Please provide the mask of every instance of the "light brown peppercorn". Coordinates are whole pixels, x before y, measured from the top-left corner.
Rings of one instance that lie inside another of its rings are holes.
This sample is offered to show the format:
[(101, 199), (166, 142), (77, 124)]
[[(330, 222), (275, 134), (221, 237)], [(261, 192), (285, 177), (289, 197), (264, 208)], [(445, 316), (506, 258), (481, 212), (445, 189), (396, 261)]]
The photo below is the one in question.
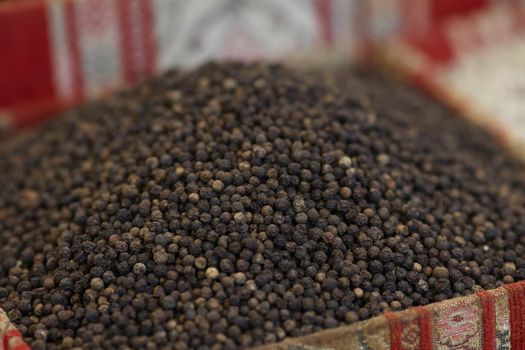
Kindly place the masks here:
[(222, 181), (218, 180), (214, 180), (212, 184), (212, 188), (215, 192), (219, 192), (223, 191), (224, 187), (224, 185)]
[(355, 288), (353, 291), (355, 296), (357, 297), (355, 298), (362, 298), (364, 294), (363, 290), (360, 288)]
[(102, 279), (97, 277), (91, 280), (90, 285), (92, 289), (99, 291), (103, 289), (104, 289), (104, 283)]
[(448, 278), (449, 276), (449, 271), (447, 268), (443, 267), (435, 267), (432, 273), (434, 277), (439, 278)]
[(215, 279), (219, 276), (219, 272), (217, 268), (213, 267), (210, 267), (206, 269), (206, 278), (211, 279)]
[(197, 257), (194, 263), (196, 268), (202, 270), (206, 268), (206, 258), (202, 257)]
[(47, 289), (51, 289), (54, 288), (55, 284), (53, 278), (51, 277), (45, 277), (42, 283), (43, 287)]

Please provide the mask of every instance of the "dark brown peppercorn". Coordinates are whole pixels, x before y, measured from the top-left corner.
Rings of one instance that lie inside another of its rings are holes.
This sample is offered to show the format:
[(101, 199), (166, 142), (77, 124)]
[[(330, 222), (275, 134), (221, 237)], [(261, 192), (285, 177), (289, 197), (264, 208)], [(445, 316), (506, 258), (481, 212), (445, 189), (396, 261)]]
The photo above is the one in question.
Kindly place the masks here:
[(90, 103), (26, 136), (5, 141), (0, 146), (0, 303), (34, 348), (130, 348), (225, 349), (246, 348), (369, 318), (387, 310), (400, 310), (525, 279), (525, 183), (523, 166), (504, 153), (486, 134), (423, 97), (378, 78), (340, 75), (323, 83), (318, 75), (298, 73), (273, 64), (210, 64), (192, 72), (171, 72), (103, 101)]

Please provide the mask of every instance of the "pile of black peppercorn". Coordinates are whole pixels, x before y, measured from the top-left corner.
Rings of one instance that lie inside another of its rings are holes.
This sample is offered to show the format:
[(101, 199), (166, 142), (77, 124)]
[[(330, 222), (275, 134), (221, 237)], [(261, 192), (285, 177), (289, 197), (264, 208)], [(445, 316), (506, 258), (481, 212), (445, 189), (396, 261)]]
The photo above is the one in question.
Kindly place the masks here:
[(488, 289), (525, 278), (525, 180), (523, 166), (504, 152), (489, 136), (439, 105), (403, 87), (379, 79), (347, 75), (342, 84), (274, 65), (210, 64), (191, 72), (166, 74), (109, 99), (85, 105), (31, 133), (12, 138), (0, 145), (0, 304), (34, 349), (45, 348), (233, 349), (267, 343), (369, 318), (386, 310), (399, 310)]

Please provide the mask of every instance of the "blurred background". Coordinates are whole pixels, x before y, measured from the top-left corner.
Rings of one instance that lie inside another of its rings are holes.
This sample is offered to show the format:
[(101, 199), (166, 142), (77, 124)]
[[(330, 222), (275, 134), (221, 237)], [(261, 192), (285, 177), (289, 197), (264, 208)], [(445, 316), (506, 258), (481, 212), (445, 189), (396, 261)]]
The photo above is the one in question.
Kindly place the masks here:
[(525, 145), (525, 11), (525, 0), (177, 0), (0, 0), (0, 128), (17, 129), (34, 125), (62, 110), (88, 99), (102, 96), (114, 90), (175, 67), (190, 68), (212, 59), (256, 60), (262, 59), (320, 65), (348, 65), (372, 67), (402, 77), (458, 110), (464, 115), (490, 128), (504, 141), (521, 147)]

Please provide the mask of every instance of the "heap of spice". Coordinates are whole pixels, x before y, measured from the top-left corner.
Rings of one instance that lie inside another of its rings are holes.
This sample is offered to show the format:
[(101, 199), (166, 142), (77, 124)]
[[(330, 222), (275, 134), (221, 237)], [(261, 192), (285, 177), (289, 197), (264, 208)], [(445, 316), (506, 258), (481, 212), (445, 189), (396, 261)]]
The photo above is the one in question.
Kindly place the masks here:
[(0, 304), (35, 350), (46, 348), (232, 349), (268, 343), (370, 318), (386, 310), (399, 310), (488, 289), (525, 278), (525, 168), (502, 150), (488, 135), (437, 104), (398, 85), (375, 78), (346, 75), (343, 84), (272, 64), (209, 64), (191, 72), (169, 73), (108, 99), (83, 106), (33, 132), (14, 137), (0, 145)]

